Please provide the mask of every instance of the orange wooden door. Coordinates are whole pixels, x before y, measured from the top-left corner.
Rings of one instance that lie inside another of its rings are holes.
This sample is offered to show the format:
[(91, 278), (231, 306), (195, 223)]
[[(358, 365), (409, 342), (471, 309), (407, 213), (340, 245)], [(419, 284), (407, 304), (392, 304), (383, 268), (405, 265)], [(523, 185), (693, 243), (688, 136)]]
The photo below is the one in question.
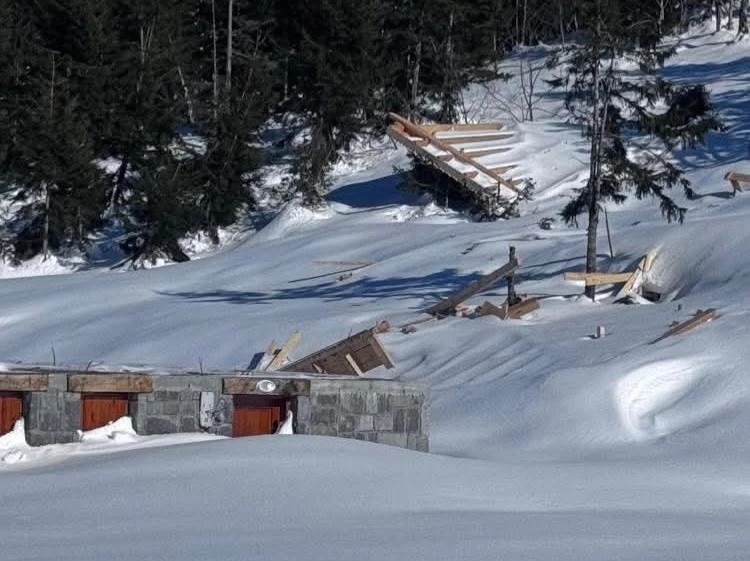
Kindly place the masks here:
[(22, 417), (22, 397), (20, 393), (10, 392), (0, 392), (0, 436), (11, 431), (16, 421)]
[(85, 431), (104, 426), (108, 423), (128, 415), (128, 394), (122, 393), (93, 393), (81, 395), (81, 428)]
[(234, 400), (234, 411), (232, 436), (236, 437), (273, 434), (286, 414), (286, 400), (282, 398), (267, 396), (243, 395), (235, 395)]

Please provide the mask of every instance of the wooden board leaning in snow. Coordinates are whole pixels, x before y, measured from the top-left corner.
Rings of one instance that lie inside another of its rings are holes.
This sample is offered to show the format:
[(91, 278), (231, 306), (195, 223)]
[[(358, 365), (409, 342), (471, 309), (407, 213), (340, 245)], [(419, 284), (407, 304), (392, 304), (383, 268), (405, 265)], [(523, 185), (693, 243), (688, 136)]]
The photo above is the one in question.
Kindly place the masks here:
[(683, 322), (678, 323), (676, 322), (661, 336), (651, 342), (650, 344), (656, 343), (671, 336), (683, 333), (688, 331), (703, 323), (708, 322), (718, 317), (715, 309), (711, 308), (707, 310), (698, 310), (693, 317)]
[(442, 315), (448, 313), (469, 298), (483, 291), (488, 289), (501, 279), (513, 273), (518, 266), (518, 262), (515, 258), (502, 267), (478, 279), (452, 295), (425, 310), (426, 313), (433, 315)]

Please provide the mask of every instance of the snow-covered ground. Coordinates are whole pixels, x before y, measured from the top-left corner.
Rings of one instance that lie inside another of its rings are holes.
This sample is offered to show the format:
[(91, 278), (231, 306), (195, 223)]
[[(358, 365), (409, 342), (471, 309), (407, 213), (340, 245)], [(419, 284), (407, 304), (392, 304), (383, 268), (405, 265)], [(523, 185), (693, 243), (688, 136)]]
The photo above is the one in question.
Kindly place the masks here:
[[(562, 282), (563, 272), (582, 269), (585, 232), (554, 223), (551, 230), (540, 229), (538, 222), (559, 212), (568, 193), (585, 179), (585, 142), (561, 117), (559, 95), (551, 92), (540, 101), (534, 122), (508, 123), (517, 134), (516, 148), (503, 156), (536, 181), (537, 198), (522, 206), (519, 220), (475, 224), (426, 200), (400, 192), (392, 168), (405, 162), (402, 151), (377, 152), (368, 168), (338, 179), (325, 208), (311, 212), (290, 203), (264, 230), (227, 251), (188, 263), (134, 272), (91, 272), (0, 281), (0, 360), (51, 363), (79, 364), (146, 365), (185, 368), (243, 368), (271, 339), (284, 340), (296, 329), (303, 335), (292, 359), (386, 318), (395, 326), (424, 317), (419, 311), (456, 288), (505, 262), (509, 244), (516, 247), (521, 263), (518, 292), (542, 296), (541, 310), (520, 321), (452, 318), (417, 325), (417, 332), (406, 335), (395, 329), (382, 336), (399, 368), (375, 374), (427, 382), (433, 397), (431, 456), (368, 444), (311, 437), (262, 437), (72, 458), (63, 463), (18, 462), (0, 467), (0, 495), (7, 521), (0, 528), (4, 554), (10, 559), (266, 559), (277, 556), (332, 559), (746, 559), (749, 541), (750, 394), (748, 328), (750, 256), (750, 201), (744, 193), (732, 199), (723, 176), (729, 169), (750, 172), (750, 42), (728, 43), (735, 35), (694, 32), (680, 39), (679, 51), (665, 71), (670, 78), (707, 83), (729, 131), (710, 135), (707, 147), (677, 153), (701, 198), (682, 203), (690, 209), (684, 226), (665, 224), (652, 200), (608, 208), (616, 257), (609, 259), (605, 235), (599, 240), (603, 268), (614, 271), (630, 268), (651, 248), (660, 248), (646, 286), (670, 297), (663, 304), (615, 305), (604, 296), (595, 305), (579, 297), (581, 287)], [(513, 81), (467, 93), (474, 119), (508, 118), (497, 100), (517, 98)], [(687, 334), (650, 345), (674, 321), (713, 306), (721, 317)], [(343, 281), (315, 261), (375, 260)], [(503, 301), (500, 287), (469, 302)], [(591, 338), (598, 324), (607, 327), (605, 339)]]

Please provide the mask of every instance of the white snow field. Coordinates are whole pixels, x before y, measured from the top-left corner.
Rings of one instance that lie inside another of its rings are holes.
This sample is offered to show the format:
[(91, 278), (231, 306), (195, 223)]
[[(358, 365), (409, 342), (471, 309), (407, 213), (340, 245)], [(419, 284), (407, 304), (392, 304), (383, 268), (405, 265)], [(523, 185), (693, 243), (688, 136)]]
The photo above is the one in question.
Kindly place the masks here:
[[(406, 162), (402, 151), (373, 155), (374, 166), (339, 179), (324, 208), (313, 212), (290, 204), (269, 226), (233, 249), (193, 262), (134, 272), (95, 272), (0, 280), (0, 361), (50, 364), (54, 352), (57, 364), (99, 363), (124, 367), (243, 369), (254, 353), (300, 329), (303, 336), (292, 360), (385, 318), (395, 326), (424, 317), (419, 311), (469, 281), (504, 264), (511, 244), (521, 260), (518, 292), (543, 296), (540, 310), (522, 320), (449, 318), (417, 325), (417, 332), (406, 335), (394, 329), (382, 337), (399, 367), (373, 374), (423, 381), (432, 388), (431, 455), (363, 443), (318, 437), (270, 436), (141, 449), (150, 437), (127, 436), (31, 453), (11, 438), (0, 461), (0, 559), (41, 560), (367, 559), (568, 560), (747, 560), (750, 531), (750, 343), (750, 194), (733, 197), (723, 175), (730, 170), (750, 172), (750, 41), (696, 30), (679, 39), (679, 51), (664, 72), (672, 79), (707, 83), (729, 130), (710, 135), (707, 147), (676, 153), (701, 198), (682, 202), (689, 210), (685, 225), (665, 224), (653, 200), (608, 207), (616, 256), (610, 260), (603, 230), (600, 240), (601, 265), (612, 272), (632, 268), (650, 248), (660, 248), (646, 287), (669, 296), (665, 303), (613, 304), (605, 289), (596, 305), (580, 297), (581, 287), (562, 281), (563, 272), (582, 269), (586, 232), (555, 223), (550, 231), (538, 228), (539, 219), (556, 216), (570, 191), (586, 179), (585, 146), (576, 129), (565, 123), (557, 92), (544, 95), (533, 122), (510, 123), (518, 145), (502, 157), (535, 179), (538, 196), (521, 207), (522, 218), (497, 223), (474, 223), (429, 201), (397, 191), (392, 166)], [(467, 92), (471, 119), (509, 119), (498, 101), (515, 99), (513, 81)], [(720, 317), (687, 333), (650, 345), (673, 322), (713, 306)], [(340, 282), (314, 261), (369, 260), (377, 262)], [(504, 289), (500, 286), (468, 302), (503, 301)], [(597, 324), (607, 327), (605, 339), (593, 339)], [(157, 444), (177, 443), (187, 437), (161, 437)]]

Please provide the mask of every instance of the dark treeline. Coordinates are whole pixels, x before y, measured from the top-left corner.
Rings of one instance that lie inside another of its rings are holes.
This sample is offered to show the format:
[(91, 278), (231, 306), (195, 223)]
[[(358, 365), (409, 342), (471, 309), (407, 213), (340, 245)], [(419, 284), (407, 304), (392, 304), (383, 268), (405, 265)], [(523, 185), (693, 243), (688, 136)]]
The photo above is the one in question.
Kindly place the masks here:
[[(320, 201), (330, 167), (358, 134), (382, 132), (388, 111), (451, 122), (460, 118), (461, 92), (468, 83), (495, 78), (494, 64), (518, 44), (585, 41), (591, 1), (565, 0), (0, 0), (0, 193), (11, 214), (2, 226), (2, 250), (16, 260), (85, 248), (92, 235), (108, 227), (121, 231), (120, 244), (133, 263), (163, 257), (174, 260), (188, 259), (177, 242), (186, 235), (202, 231), (216, 240), (218, 229), (236, 222), (239, 212), (255, 207), (251, 188), (265, 157), (257, 136), (270, 121), (288, 119), (306, 131), (302, 144), (294, 146), (294, 177), (289, 194), (301, 193), (310, 204)], [(611, 0), (626, 14), (647, 20), (660, 35), (688, 25), (691, 17), (709, 17), (729, 5), (719, 0)], [(730, 10), (747, 29), (744, 0), (740, 10)]]

